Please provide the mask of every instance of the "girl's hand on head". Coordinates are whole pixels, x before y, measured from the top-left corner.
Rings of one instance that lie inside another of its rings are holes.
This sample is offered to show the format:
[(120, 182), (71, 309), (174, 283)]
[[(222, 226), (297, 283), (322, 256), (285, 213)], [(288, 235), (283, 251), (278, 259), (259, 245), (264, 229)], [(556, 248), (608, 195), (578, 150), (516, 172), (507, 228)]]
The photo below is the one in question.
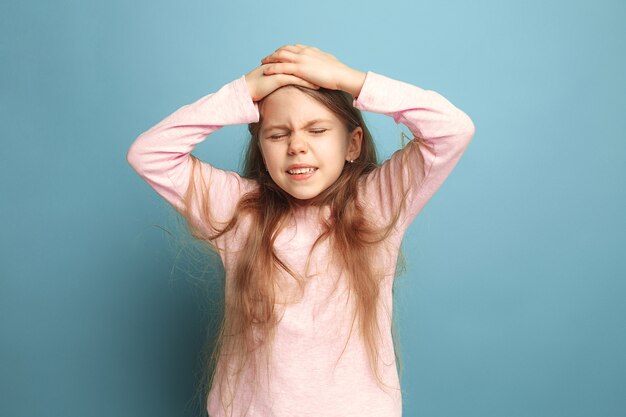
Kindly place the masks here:
[(282, 74), (293, 75), (319, 86), (330, 89), (346, 91), (356, 97), (359, 93), (365, 79), (366, 73), (353, 69), (339, 61), (335, 56), (322, 51), (318, 48), (299, 44), (282, 46), (273, 53), (265, 57), (261, 61), (265, 66), (264, 71), (265, 75)]
[(258, 101), (260, 100), (275, 90), (283, 86), (293, 84), (315, 89), (319, 89), (319, 86), (294, 75), (279, 73), (272, 75), (265, 75), (264, 71), (268, 65), (261, 65), (248, 73), (245, 77), (251, 97), (253, 101)]

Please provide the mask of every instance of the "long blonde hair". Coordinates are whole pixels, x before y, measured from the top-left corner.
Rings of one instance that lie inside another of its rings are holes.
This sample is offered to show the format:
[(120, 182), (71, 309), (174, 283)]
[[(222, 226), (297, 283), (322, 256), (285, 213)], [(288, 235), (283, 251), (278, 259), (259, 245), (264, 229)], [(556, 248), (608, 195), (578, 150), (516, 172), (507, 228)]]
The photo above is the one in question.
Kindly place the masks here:
[[(302, 286), (305, 282), (274, 252), (274, 242), (294, 209), (294, 199), (274, 182), (265, 168), (259, 145), (259, 135), (263, 121), (262, 111), (264, 100), (258, 102), (261, 115), (259, 121), (248, 125), (250, 136), (245, 158), (243, 177), (255, 181), (259, 186), (241, 197), (233, 216), (222, 228), (217, 228), (209, 210), (208, 185), (201, 176), (200, 161), (192, 155), (190, 186), (185, 194), (183, 208), (178, 211), (187, 222), (187, 227), (193, 237), (204, 242), (215, 250), (213, 241), (236, 227), (245, 216), (250, 225), (244, 245), (225, 290), (224, 315), (210, 354), (205, 356), (207, 373), (203, 381), (204, 399), (214, 384), (220, 384), (222, 396), (230, 392), (230, 399), (221, 398), (225, 412), (234, 398), (231, 381), (226, 381), (226, 373), (218, 372), (221, 357), (228, 356), (228, 367), (235, 365), (238, 376), (248, 360), (255, 364), (260, 358), (258, 347), (262, 345), (269, 349), (278, 320), (275, 309), (276, 297), (274, 283), (276, 273), (279, 268), (291, 275)], [(371, 368), (378, 382), (382, 381), (378, 371), (378, 334), (377, 307), (382, 277), (372, 265), (381, 244), (391, 233), (398, 219), (406, 198), (405, 194), (384, 227), (376, 227), (359, 201), (357, 193), (360, 180), (379, 166), (373, 140), (360, 111), (353, 106), (354, 97), (347, 92), (322, 88), (317, 90), (291, 85), (327, 107), (345, 124), (347, 134), (359, 126), (364, 130), (360, 155), (353, 163), (346, 163), (340, 177), (327, 189), (306, 203), (329, 208), (330, 217), (322, 220), (322, 232), (314, 243), (306, 263), (308, 267), (313, 249), (327, 238), (349, 282), (349, 290), (357, 295), (353, 318), (358, 320)], [(200, 228), (189, 221), (191, 214), (188, 210), (192, 201), (202, 201), (200, 215), (204, 228)], [(396, 327), (392, 320), (392, 332), (397, 362), (401, 370)], [(207, 225), (214, 232), (207, 236)], [(203, 184), (198, 190), (195, 184)], [(404, 259), (400, 253), (400, 265)]]

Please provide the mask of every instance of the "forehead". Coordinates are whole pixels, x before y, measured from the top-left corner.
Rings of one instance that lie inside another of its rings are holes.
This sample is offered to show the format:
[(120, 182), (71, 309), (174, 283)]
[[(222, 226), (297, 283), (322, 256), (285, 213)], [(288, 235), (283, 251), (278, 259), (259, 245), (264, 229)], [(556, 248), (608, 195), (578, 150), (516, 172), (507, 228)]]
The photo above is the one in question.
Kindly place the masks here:
[(263, 105), (260, 111), (263, 118), (263, 129), (279, 124), (286, 124), (298, 127), (316, 119), (324, 119), (336, 123), (340, 123), (338, 117), (323, 104), (308, 95), (293, 87), (286, 86), (276, 90), (265, 98)]

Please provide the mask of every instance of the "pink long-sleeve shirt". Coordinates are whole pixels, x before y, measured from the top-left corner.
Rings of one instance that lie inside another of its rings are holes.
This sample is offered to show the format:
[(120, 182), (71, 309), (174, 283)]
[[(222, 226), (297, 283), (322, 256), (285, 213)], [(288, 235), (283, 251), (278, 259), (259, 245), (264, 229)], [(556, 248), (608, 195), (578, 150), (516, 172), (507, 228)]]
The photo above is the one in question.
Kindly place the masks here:
[[(440, 94), (369, 71), (361, 90), (352, 104), (358, 109), (389, 115), (397, 123), (403, 123), (413, 134), (432, 146), (407, 146), (397, 151), (378, 168), (362, 178), (358, 191), (359, 199), (382, 225), (388, 219), (404, 192), (408, 191), (407, 201), (395, 228), (375, 262), (382, 272), (378, 316), (380, 335), (380, 372), (386, 387), (380, 388), (369, 369), (369, 359), (360, 338), (359, 327), (352, 322), (353, 297), (349, 297), (340, 269), (331, 259), (328, 242), (318, 245), (313, 253), (308, 271), (304, 271), (306, 257), (320, 232), (319, 209), (302, 207), (296, 212), (290, 225), (281, 232), (275, 243), (276, 254), (293, 269), (308, 279), (303, 298), (298, 303), (276, 306), (282, 317), (277, 327), (269, 364), (259, 364), (260, 386), (252, 386), (246, 372), (233, 404), (233, 416), (318, 417), (396, 417), (402, 414), (402, 400), (392, 338), (392, 288), (398, 252), (405, 230), (452, 171), (474, 135), (474, 125), (469, 117)], [(170, 204), (178, 208), (189, 183), (192, 150), (210, 134), (226, 125), (245, 124), (259, 121), (258, 104), (252, 100), (243, 76), (192, 103), (182, 107), (139, 136), (131, 146), (127, 155), (128, 162), (143, 179)], [(208, 194), (213, 217), (218, 220), (230, 219), (239, 199), (258, 185), (253, 181), (202, 162), (203, 177), (211, 179)], [(214, 241), (223, 262), (227, 283), (231, 277), (246, 236), (245, 228), (236, 228)], [(207, 408), (210, 417), (224, 417), (218, 387), (214, 386), (209, 393)], [(294, 282), (277, 272), (276, 282), (287, 292)]]

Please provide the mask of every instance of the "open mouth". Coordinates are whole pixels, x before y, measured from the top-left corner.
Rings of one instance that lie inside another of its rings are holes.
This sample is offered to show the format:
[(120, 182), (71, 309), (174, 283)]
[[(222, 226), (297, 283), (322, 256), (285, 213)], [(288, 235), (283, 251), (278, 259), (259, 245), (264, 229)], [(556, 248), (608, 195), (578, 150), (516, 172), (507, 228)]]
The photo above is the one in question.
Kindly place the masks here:
[(286, 171), (291, 179), (297, 181), (301, 181), (306, 180), (315, 175), (318, 168), (310, 167), (304, 168), (297, 168)]
[(311, 167), (312, 168), (300, 168), (289, 170), (287, 172), (292, 175), (298, 175), (311, 173), (316, 171), (319, 168), (315, 168)]

